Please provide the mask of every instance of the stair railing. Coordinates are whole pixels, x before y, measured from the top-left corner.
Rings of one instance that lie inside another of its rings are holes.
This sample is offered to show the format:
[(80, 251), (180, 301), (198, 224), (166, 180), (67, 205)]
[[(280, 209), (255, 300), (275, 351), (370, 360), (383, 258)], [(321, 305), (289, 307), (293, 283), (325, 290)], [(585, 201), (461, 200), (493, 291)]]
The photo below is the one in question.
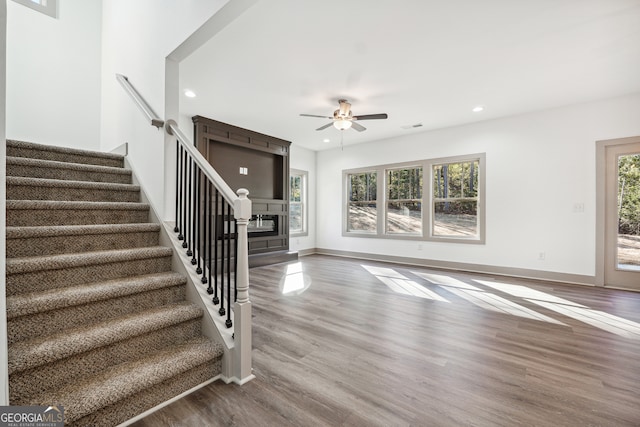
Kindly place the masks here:
[(236, 382), (243, 383), (253, 378), (251, 358), (251, 303), (249, 299), (248, 226), (252, 209), (247, 190), (242, 188), (235, 193), (215, 170), (173, 120), (161, 121), (124, 75), (115, 76), (154, 127), (163, 122), (166, 132), (176, 138), (176, 164), (175, 231), (203, 284), (208, 284), (207, 291), (220, 316), (226, 316), (225, 323), (227, 328), (233, 327), (233, 337), (234, 341), (232, 371)]
[(159, 128), (164, 127), (164, 121), (158, 117), (148, 104), (140, 95), (128, 80), (126, 76), (120, 74), (116, 74), (116, 78), (127, 93), (132, 99), (136, 105), (141, 111), (145, 116), (152, 126)]

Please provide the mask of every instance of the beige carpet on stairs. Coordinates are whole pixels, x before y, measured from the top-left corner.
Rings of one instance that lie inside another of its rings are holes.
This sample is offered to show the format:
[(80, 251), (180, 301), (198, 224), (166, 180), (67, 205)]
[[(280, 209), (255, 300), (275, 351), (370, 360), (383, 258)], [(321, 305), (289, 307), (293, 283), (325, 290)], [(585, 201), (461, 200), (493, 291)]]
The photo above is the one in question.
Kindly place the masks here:
[(149, 206), (140, 202), (140, 188), (131, 184), (131, 172), (124, 169), (123, 156), (42, 145), (19, 141), (7, 141), (7, 308), (9, 347), (9, 384), (11, 405), (62, 405), (65, 409), (65, 426), (115, 426), (218, 375), (221, 367), (222, 346), (204, 337), (201, 332), (202, 309), (185, 300), (186, 278), (171, 271), (171, 249), (158, 246), (159, 225), (148, 222)]

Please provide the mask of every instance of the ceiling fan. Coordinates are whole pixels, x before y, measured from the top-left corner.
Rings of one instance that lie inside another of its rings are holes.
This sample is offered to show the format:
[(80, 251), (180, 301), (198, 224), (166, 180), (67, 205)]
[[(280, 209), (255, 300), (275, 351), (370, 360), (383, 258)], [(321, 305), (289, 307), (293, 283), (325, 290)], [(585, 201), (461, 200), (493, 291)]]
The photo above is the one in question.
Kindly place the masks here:
[(339, 130), (344, 130), (352, 128), (360, 132), (361, 132), (367, 129), (355, 121), (382, 119), (387, 119), (388, 115), (385, 113), (354, 116), (351, 110), (351, 105), (346, 99), (339, 99), (339, 109), (335, 110), (333, 114), (333, 117), (308, 114), (301, 114), (299, 116), (331, 119), (331, 122), (317, 129), (317, 131), (324, 130), (332, 125)]

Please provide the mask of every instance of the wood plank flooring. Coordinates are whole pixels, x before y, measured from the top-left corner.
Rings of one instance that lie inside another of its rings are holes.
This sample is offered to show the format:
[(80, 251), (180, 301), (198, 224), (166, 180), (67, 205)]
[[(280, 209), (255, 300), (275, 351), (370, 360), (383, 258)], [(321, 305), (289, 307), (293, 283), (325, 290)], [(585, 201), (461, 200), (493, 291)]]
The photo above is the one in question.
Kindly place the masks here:
[(300, 258), (300, 262), (255, 268), (250, 271), (254, 321), (253, 369), (257, 378), (241, 387), (218, 381), (154, 413), (133, 425), (137, 427), (178, 426), (601, 426), (640, 426), (640, 293), (453, 272), (325, 256), (315, 255)]

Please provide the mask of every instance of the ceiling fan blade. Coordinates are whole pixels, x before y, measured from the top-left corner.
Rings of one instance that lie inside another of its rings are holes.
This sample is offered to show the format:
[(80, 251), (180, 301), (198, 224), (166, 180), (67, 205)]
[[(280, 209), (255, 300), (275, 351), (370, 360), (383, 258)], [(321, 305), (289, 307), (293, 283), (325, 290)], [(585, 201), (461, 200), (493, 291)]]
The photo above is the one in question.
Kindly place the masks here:
[(367, 129), (363, 126), (355, 122), (352, 122), (352, 128), (356, 130), (357, 131), (361, 132)]
[(300, 116), (307, 117), (322, 118), (329, 119), (333, 119), (333, 117), (317, 115), (307, 114), (300, 114)]
[(333, 125), (333, 122), (331, 122), (327, 124), (315, 130), (318, 131), (323, 130)]
[(386, 113), (383, 113), (379, 114), (371, 114), (367, 115), (353, 116), (353, 120), (366, 120), (383, 119), (387, 119), (388, 115)]

